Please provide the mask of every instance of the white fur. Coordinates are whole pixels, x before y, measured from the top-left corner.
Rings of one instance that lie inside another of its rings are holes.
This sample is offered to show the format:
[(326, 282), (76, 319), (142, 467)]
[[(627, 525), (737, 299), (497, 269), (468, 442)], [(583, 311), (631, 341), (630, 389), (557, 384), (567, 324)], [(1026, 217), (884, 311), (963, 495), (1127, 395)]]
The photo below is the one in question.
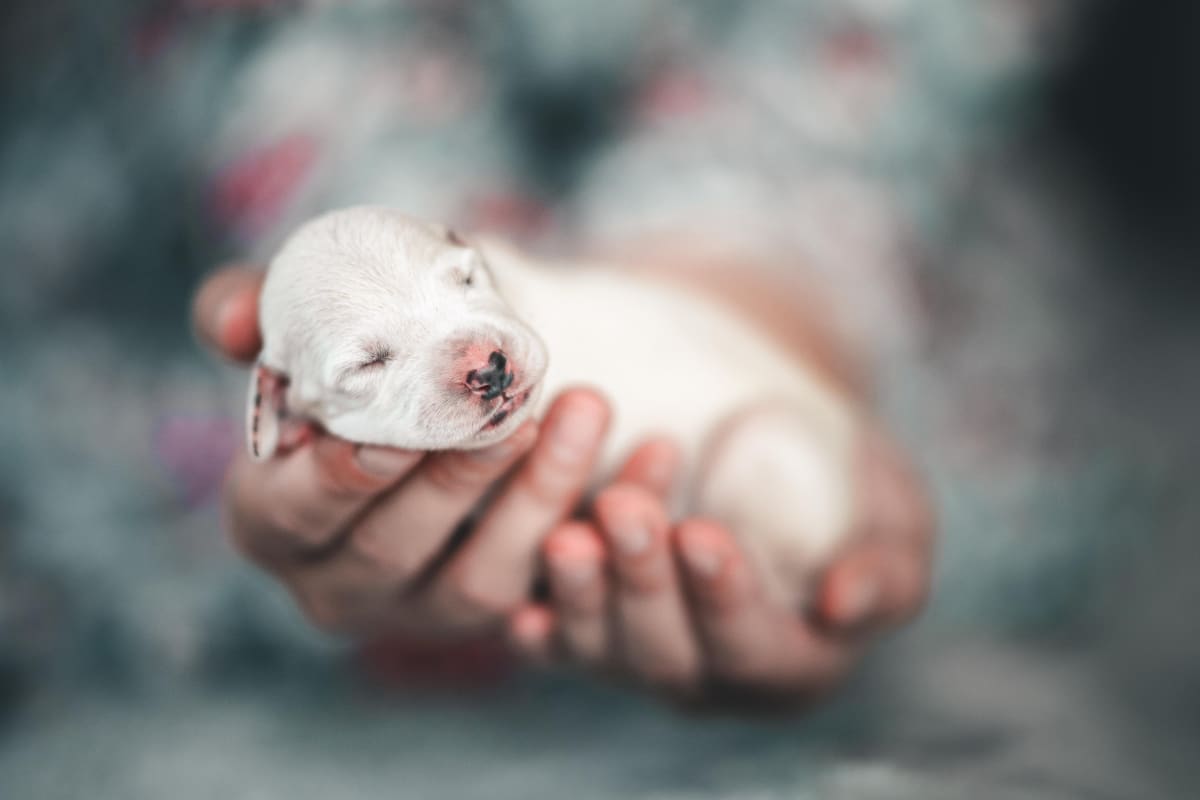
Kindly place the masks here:
[[(856, 422), (846, 402), (811, 371), (718, 303), (619, 271), (591, 266), (538, 264), (497, 242), (463, 245), (444, 229), (380, 207), (357, 207), (327, 214), (299, 228), (272, 262), (261, 298), (262, 366), (287, 376), (287, 414), (317, 420), (332, 433), (355, 441), (422, 449), (471, 449), (500, 441), (568, 385), (593, 385), (613, 401), (614, 418), (596, 480), (603, 480), (640, 439), (652, 433), (672, 436), (683, 448), (686, 468), (676, 510), (713, 516), (731, 525), (767, 575), (768, 588), (782, 603), (802, 602), (807, 576), (830, 555), (848, 529), (853, 501), (849, 471)], [(515, 375), (506, 397), (530, 391), (529, 400), (495, 427), (484, 427), (503, 397), (485, 401), (463, 381), (466, 370), (492, 348), (504, 352)], [(387, 363), (363, 366), (383, 350), (391, 354)]]

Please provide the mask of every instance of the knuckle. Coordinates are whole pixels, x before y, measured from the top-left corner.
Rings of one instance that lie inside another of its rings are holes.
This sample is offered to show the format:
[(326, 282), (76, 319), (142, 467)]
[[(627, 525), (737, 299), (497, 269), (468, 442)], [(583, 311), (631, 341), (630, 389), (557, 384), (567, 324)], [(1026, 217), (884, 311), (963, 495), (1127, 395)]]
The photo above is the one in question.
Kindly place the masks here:
[(324, 498), (339, 503), (353, 503), (382, 491), (395, 482), (399, 475), (383, 476), (366, 471), (358, 460), (358, 446), (350, 442), (323, 435), (317, 439), (309, 456), (312, 460), (312, 482), (317, 493)]
[(562, 469), (548, 463), (534, 463), (522, 476), (520, 482), (521, 487), (535, 503), (543, 507), (556, 508), (564, 504), (575, 494), (582, 490), (584, 479), (576, 469)]
[(317, 548), (326, 543), (328, 536), (317, 532), (323, 529), (315, 525), (305, 512), (289, 506), (272, 507), (264, 517), (248, 518), (243, 511), (235, 510), (228, 512), (224, 526), (228, 539), (236, 552), (261, 566), (268, 567), (274, 562), (293, 553), (297, 549)]
[(599, 535), (590, 522), (572, 519), (559, 521), (542, 540), (541, 548), (544, 555), (552, 560), (561, 551), (569, 551), (582, 554), (598, 559), (603, 557), (603, 547), (599, 541)]
[(672, 586), (673, 577), (671, 563), (665, 559), (655, 560), (648, 563), (626, 564), (619, 562), (614, 572), (618, 589), (627, 596), (645, 598), (665, 594)]
[(634, 504), (653, 504), (657, 502), (652, 492), (636, 484), (630, 483), (616, 483), (606, 487), (598, 493), (594, 504), (598, 513), (605, 514), (611, 511)]
[(357, 476), (353, 475), (349, 469), (337, 463), (322, 459), (318, 459), (315, 474), (316, 491), (319, 495), (335, 502), (341, 502), (351, 500), (364, 494), (363, 488), (360, 484), (362, 480), (356, 480)]
[(719, 625), (728, 623), (743, 608), (744, 600), (726, 587), (715, 582), (692, 579), (689, 583), (689, 594), (703, 618), (709, 625)]
[(302, 507), (295, 503), (278, 502), (270, 505), (267, 514), (267, 523), (273, 529), (282, 533), (295, 534), (311, 528), (317, 517), (309, 508)]
[(473, 570), (458, 570), (451, 577), (451, 586), (456, 605), (469, 616), (473, 618), (493, 619), (506, 617), (516, 610), (520, 604), (520, 598), (498, 590), (479, 578)]
[(420, 570), (422, 565), (418, 556), (411, 548), (404, 546), (403, 536), (396, 535), (396, 531), (383, 525), (364, 522), (355, 529), (347, 543), (347, 548), (355, 557), (403, 583), (409, 582)]
[(318, 546), (324, 543), (327, 538), (326, 529), (328, 525), (327, 515), (322, 507), (308, 503), (292, 502), (277, 502), (270, 505), (266, 520), (270, 528), (293, 539), (298, 540), (299, 544), (306, 546)]
[(558, 580), (553, 587), (553, 595), (555, 602), (559, 604), (563, 613), (576, 622), (599, 620), (606, 606), (606, 594), (602, 587), (580, 588), (570, 585), (568, 581)]

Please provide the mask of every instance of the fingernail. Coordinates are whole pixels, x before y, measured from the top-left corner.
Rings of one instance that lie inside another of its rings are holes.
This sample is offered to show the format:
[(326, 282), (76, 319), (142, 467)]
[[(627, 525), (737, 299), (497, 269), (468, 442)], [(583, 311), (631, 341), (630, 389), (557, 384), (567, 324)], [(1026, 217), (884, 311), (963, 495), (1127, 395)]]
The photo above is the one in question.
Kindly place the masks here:
[(690, 537), (684, 537), (681, 543), (681, 548), (684, 559), (689, 569), (702, 578), (714, 578), (719, 574), (722, 562), (720, 553), (706, 543), (697, 541)]
[(551, 626), (550, 618), (542, 613), (531, 613), (527, 611), (519, 614), (513, 620), (514, 634), (527, 645), (536, 645), (549, 634)]
[(635, 517), (619, 518), (610, 522), (610, 533), (619, 551), (628, 556), (636, 556), (646, 551), (650, 545), (651, 535), (649, 528), (644, 521)]
[(584, 459), (595, 445), (602, 434), (605, 422), (603, 414), (592, 408), (576, 408), (562, 414), (558, 419), (550, 435), (551, 449), (558, 460), (569, 463), (576, 463)]
[(878, 592), (876, 583), (869, 579), (862, 578), (849, 582), (848, 588), (844, 590), (842, 599), (840, 616), (845, 624), (853, 624), (863, 621), (873, 609)]
[(362, 469), (375, 476), (383, 478), (396, 477), (409, 469), (420, 456), (418, 452), (385, 447), (369, 446), (359, 446), (356, 456), (357, 462)]
[(582, 589), (591, 584), (598, 574), (598, 564), (593, 560), (575, 559), (559, 559), (554, 563), (553, 568), (556, 576), (567, 588), (577, 590)]

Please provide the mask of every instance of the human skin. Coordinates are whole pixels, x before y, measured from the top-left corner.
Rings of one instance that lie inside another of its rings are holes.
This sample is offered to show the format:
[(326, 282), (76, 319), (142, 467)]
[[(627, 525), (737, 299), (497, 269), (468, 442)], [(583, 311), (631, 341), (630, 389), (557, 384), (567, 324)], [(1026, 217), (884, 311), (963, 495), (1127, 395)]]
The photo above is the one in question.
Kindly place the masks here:
[[(536, 663), (569, 663), (689, 704), (793, 708), (824, 694), (846, 677), (875, 633), (913, 618), (928, 594), (933, 537), (932, 517), (919, 481), (898, 448), (875, 427), (863, 436), (857, 460), (860, 504), (848, 543), (820, 575), (809, 612), (787, 613), (769, 604), (734, 534), (709, 519), (670, 520), (664, 503), (679, 467), (678, 450), (668, 439), (646, 440), (631, 453), (612, 483), (596, 495), (585, 518), (575, 515), (603, 441), (610, 410), (598, 390), (578, 387), (556, 397), (541, 422), (528, 422), (506, 441), (482, 451), (421, 453), (355, 445), (315, 431), (295, 448), (263, 464), (237, 454), (225, 490), (226, 527), (235, 547), (287, 586), (310, 621), (322, 630), (355, 636), (400, 629), (440, 638), (503, 628), (515, 650)], [(230, 266), (210, 276), (195, 297), (194, 318), (199, 338), (230, 359), (249, 364), (258, 352), (257, 301), (262, 271)], [(781, 342), (794, 335), (797, 356), (813, 357), (812, 337), (779, 329)], [(450, 546), (456, 527), (486, 499), (467, 539)], [(548, 600), (532, 600), (532, 580), (541, 571), (548, 577)], [(496, 580), (501, 571), (525, 580)]]

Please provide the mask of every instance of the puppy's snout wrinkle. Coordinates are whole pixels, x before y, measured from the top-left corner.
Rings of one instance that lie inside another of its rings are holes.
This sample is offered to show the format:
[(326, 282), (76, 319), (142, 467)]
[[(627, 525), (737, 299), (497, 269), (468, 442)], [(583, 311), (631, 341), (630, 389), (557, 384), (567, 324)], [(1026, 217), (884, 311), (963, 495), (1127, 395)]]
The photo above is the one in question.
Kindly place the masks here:
[(473, 369), (467, 374), (466, 383), (473, 393), (480, 395), (484, 400), (491, 400), (501, 396), (512, 384), (515, 378), (513, 371), (508, 370), (508, 358), (501, 350), (495, 350), (490, 353), (487, 366), (481, 369)]

